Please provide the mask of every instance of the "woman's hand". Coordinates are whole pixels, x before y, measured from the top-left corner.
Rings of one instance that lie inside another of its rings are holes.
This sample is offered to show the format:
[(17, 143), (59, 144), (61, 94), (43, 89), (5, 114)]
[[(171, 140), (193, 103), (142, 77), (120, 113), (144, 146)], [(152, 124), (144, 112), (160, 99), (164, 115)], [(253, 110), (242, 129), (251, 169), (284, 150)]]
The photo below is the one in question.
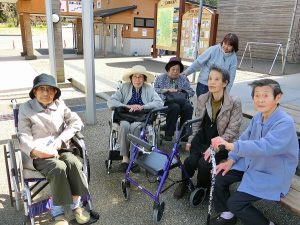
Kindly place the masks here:
[(62, 145), (62, 140), (59, 138), (58, 138), (54, 141), (53, 146), (53, 148), (57, 150), (60, 150)]
[(166, 90), (169, 92), (177, 92), (178, 90), (179, 89), (171, 88)]
[(47, 149), (33, 149), (31, 152), (31, 153), (34, 157), (39, 158), (45, 159), (48, 158), (52, 158), (58, 155), (58, 154), (57, 150), (52, 147), (48, 147)]
[(221, 137), (216, 137), (212, 139), (211, 138), (211, 143), (213, 148), (214, 148), (215, 151), (219, 151), (219, 147), (220, 145), (224, 145), (225, 149), (229, 151), (233, 150), (234, 148), (234, 144), (232, 143), (230, 143), (226, 141)]
[(229, 159), (227, 161), (222, 163), (218, 164), (216, 170), (216, 174), (218, 174), (222, 171), (223, 171), (222, 174), (222, 176), (226, 175), (226, 174), (231, 168), (234, 162), (233, 160)]
[(210, 146), (203, 154), (203, 156), (205, 160), (206, 161), (211, 162), (211, 158), (210, 157), (211, 153), (210, 150)]
[(134, 105), (127, 105), (127, 108), (129, 108), (129, 112), (140, 111), (144, 109), (144, 107), (145, 106), (136, 104)]
[(189, 152), (190, 150), (191, 144), (190, 143), (186, 143), (185, 147), (185, 151)]

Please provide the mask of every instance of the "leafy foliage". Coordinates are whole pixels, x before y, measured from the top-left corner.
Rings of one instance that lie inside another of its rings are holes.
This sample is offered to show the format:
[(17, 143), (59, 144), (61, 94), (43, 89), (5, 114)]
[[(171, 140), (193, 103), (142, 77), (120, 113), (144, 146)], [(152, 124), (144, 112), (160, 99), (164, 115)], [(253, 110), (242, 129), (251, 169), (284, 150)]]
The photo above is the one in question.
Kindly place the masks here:
[(212, 6), (213, 6), (217, 7), (218, 3), (219, 0), (205, 0), (205, 2), (204, 0), (205, 4)]
[(12, 3), (0, 3), (0, 22), (3, 23), (8, 23), (9, 25), (17, 27), (19, 25), (19, 21), (17, 12), (16, 8), (16, 4)]

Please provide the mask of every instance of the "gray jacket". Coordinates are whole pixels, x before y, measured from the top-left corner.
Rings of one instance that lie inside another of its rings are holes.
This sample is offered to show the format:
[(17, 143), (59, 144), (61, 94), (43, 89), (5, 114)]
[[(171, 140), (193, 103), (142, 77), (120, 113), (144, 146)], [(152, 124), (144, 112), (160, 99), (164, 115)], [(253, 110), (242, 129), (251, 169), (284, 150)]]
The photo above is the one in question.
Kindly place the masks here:
[[(221, 106), (221, 109), (217, 117), (217, 128), (219, 136), (223, 137), (227, 142), (232, 142), (238, 138), (239, 134), (239, 130), (241, 125), (242, 119), (242, 108), (240, 99), (237, 97), (231, 97), (225, 90), (224, 95), (224, 100)], [(207, 110), (209, 117), (212, 118), (212, 110), (211, 103), (212, 95), (209, 91), (207, 93), (199, 96), (198, 98), (197, 107), (195, 113), (195, 118), (199, 118), (202, 120), (198, 123), (194, 123), (192, 128), (193, 132), (189, 139), (189, 144), (191, 141), (196, 134), (203, 127), (201, 126), (206, 110)]]
[(18, 122), (18, 135), (19, 137), (21, 150), (31, 159), (31, 165), (33, 160), (30, 157), (30, 152), (35, 148), (40, 147), (44, 147), (50, 139), (60, 138), (63, 142), (62, 147), (65, 148), (70, 148), (70, 139), (74, 136), (76, 132), (80, 131), (83, 126), (83, 124), (79, 116), (68, 108), (62, 100), (55, 100), (48, 108), (44, 109), (35, 98), (22, 104), (19, 109)]
[[(126, 106), (128, 101), (131, 99), (132, 95), (132, 89), (133, 85), (129, 82), (128, 82), (121, 85), (120, 89), (115, 92), (107, 102), (108, 108), (113, 109), (117, 107)], [(145, 83), (142, 87), (142, 93), (141, 97), (144, 104), (144, 109), (150, 109), (159, 108), (163, 107), (163, 102), (162, 100), (151, 85)]]

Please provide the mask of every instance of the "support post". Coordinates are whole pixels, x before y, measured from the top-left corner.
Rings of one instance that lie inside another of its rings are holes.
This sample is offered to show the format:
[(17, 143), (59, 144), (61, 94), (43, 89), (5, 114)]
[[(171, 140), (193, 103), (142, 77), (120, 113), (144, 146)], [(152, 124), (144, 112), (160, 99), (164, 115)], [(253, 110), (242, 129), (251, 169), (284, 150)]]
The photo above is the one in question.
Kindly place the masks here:
[(181, 38), (182, 22), (182, 18), (185, 11), (185, 0), (180, 0), (179, 11), (179, 18), (177, 34), (177, 42), (176, 57), (180, 57), (180, 50)]
[(93, 14), (93, 0), (83, 0), (82, 3), (82, 18), (83, 32), (84, 58), (85, 80), (86, 105), (86, 118), (87, 124), (94, 125), (96, 122), (95, 98), (95, 79), (94, 56), (94, 47)]
[(55, 59), (54, 40), (53, 24), (52, 19), (52, 2), (51, 0), (47, 0), (45, 1), (46, 13), (47, 31), (48, 46), (49, 52), (49, 57), (50, 71), (51, 75), (53, 75), (56, 79), (56, 63)]
[[(196, 34), (196, 40), (194, 52), (194, 60), (196, 60), (198, 56), (199, 44), (200, 38), (200, 34), (202, 18), (203, 4), (203, 0), (200, 0), (199, 7), (198, 20), (198, 24)], [(192, 82), (195, 82), (196, 74), (196, 72), (194, 72), (192, 78)]]

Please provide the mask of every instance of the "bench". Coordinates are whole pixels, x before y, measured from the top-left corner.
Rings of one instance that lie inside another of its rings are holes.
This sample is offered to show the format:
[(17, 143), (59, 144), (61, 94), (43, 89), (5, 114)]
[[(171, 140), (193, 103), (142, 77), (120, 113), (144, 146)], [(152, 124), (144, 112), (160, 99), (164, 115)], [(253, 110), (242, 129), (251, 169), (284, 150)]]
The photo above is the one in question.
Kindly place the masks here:
[[(290, 189), (288, 193), (285, 197), (280, 200), (280, 204), (284, 207), (291, 211), (293, 213), (299, 216), (300, 216), (300, 171), (299, 169), (300, 165), (299, 163), (297, 170), (297, 171), (292, 180), (292, 183)], [(280, 106), (289, 114), (294, 118), (296, 128), (296, 132), (298, 137), (299, 145), (300, 143), (300, 107), (295, 106), (286, 104), (284, 104)], [(249, 111), (243, 112), (243, 116), (246, 118), (251, 119), (256, 112), (253, 110), (254, 111)]]

